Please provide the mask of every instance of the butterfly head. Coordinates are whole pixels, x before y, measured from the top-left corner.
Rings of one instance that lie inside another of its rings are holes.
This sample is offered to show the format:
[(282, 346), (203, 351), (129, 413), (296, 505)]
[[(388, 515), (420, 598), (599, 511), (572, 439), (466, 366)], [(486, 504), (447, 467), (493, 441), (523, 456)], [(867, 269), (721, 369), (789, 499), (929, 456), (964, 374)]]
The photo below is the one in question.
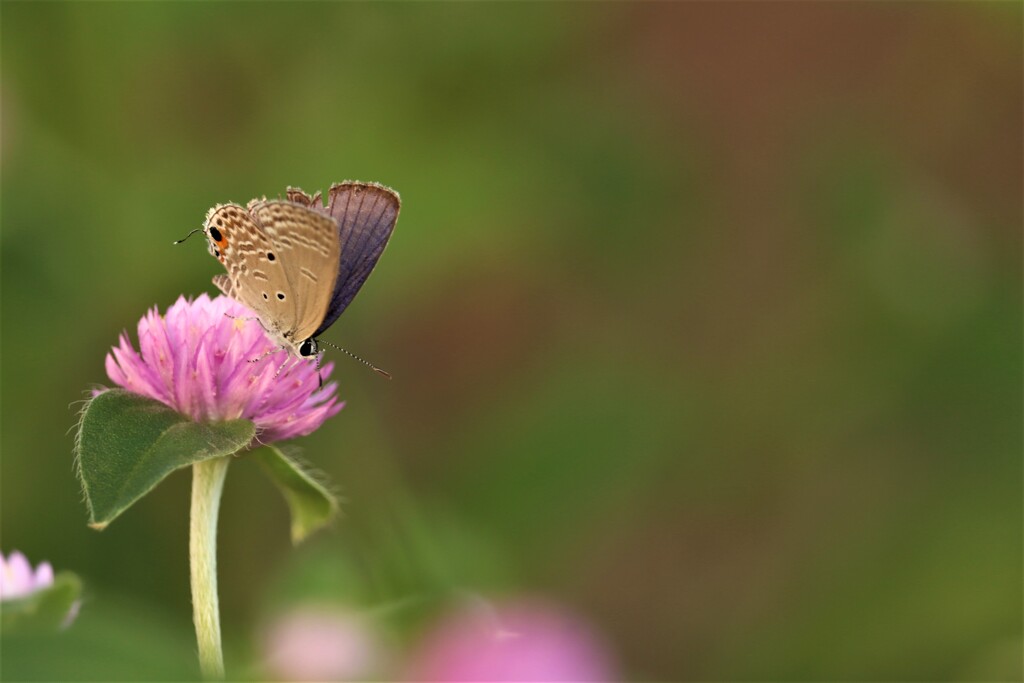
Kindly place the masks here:
[(301, 357), (306, 357), (315, 356), (318, 352), (318, 344), (316, 340), (312, 338), (309, 338), (302, 342), (298, 347), (298, 352)]

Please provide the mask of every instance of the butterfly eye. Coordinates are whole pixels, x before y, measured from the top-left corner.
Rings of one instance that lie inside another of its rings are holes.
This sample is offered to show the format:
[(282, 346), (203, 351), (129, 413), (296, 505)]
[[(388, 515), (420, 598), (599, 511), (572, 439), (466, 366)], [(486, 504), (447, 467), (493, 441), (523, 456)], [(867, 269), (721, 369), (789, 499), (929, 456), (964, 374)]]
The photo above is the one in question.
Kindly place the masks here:
[(299, 354), (303, 357), (307, 357), (316, 353), (316, 349), (317, 347), (316, 342), (312, 339), (307, 339), (300, 345), (299, 350)]

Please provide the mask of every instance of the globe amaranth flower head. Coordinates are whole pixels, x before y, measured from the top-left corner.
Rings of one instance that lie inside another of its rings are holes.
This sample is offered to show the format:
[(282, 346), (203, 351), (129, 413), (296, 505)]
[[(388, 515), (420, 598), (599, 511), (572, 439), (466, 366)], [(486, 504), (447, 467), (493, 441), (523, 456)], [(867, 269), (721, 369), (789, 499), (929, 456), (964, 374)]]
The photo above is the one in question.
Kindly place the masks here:
[(336, 399), (334, 382), (321, 385), (321, 379), (329, 376), (334, 364), (328, 364), (319, 370), (311, 359), (288, 358), (288, 352), (276, 348), (250, 310), (232, 299), (222, 296), (211, 299), (204, 293), (193, 301), (180, 297), (161, 318), (155, 306), (140, 320), (138, 326), (139, 352), (135, 351), (125, 332), (106, 357), (106, 371), (112, 381), (125, 389), (157, 400), (197, 421), (216, 421), (242, 418), (254, 422), (259, 442), (269, 443), (309, 434), (344, 406)]
[(40, 590), (50, 587), (54, 580), (54, 573), (51, 565), (47, 562), (42, 562), (33, 570), (31, 564), (23, 554), (14, 550), (7, 558), (0, 554), (0, 600), (7, 600), (23, 597)]

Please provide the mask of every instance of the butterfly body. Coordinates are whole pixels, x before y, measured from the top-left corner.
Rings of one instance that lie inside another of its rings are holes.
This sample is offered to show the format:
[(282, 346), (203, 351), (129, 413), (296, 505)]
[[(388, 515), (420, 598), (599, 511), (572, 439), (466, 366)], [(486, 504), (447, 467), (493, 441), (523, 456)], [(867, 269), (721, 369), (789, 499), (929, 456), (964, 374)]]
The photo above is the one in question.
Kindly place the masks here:
[(322, 204), (320, 192), (312, 197), (298, 189), (288, 188), (285, 200), (252, 200), (245, 208), (235, 204), (218, 205), (209, 211), (203, 227), (211, 254), (225, 266), (227, 272), (212, 279), (221, 291), (252, 309), (269, 336), (292, 354), (303, 357), (317, 355), (317, 337), (337, 320), (366, 280), (386, 246), (397, 220), (400, 203), (397, 193), (381, 185), (347, 181), (330, 187), (327, 207)]

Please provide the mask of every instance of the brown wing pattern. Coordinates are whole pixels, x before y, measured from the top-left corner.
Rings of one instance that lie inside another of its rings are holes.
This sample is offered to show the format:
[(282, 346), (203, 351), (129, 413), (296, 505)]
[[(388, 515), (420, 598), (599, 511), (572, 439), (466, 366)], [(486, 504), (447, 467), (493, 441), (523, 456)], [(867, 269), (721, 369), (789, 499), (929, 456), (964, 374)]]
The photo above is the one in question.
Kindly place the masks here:
[(217, 205), (208, 213), (204, 227), (210, 252), (225, 266), (227, 273), (214, 279), (214, 284), (226, 294), (239, 301), (254, 311), (269, 326), (276, 314), (270, 305), (269, 296), (264, 297), (270, 277), (259, 256), (273, 249), (272, 242), (244, 208), (235, 204)]
[(284, 308), (291, 307), (286, 323), (282, 324), (282, 329), (293, 342), (300, 342), (312, 336), (322, 321), (328, 306), (337, 275), (339, 246), (336, 223), (331, 219), (294, 201), (250, 201), (249, 212), (273, 245), (274, 251), (264, 255), (269, 269), (279, 271), (286, 285), (283, 290), (271, 292), (271, 305), (276, 299)]

